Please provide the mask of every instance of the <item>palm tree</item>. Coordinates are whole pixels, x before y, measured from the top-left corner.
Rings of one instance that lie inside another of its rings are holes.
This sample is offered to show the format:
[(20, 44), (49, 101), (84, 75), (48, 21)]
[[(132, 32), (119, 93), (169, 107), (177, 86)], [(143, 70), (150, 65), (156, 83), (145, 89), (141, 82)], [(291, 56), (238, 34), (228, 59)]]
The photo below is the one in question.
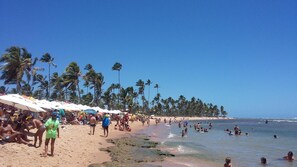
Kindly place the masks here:
[(87, 64), (84, 69), (85, 70), (89, 71), (83, 76), (84, 81), (85, 81), (83, 85), (84, 86), (87, 88), (87, 93), (89, 93), (90, 79), (93, 77), (90, 77), (91, 70), (93, 69), (92, 65), (91, 64)]
[[(118, 85), (119, 83), (118, 95), (120, 92), (121, 85), (120, 82), (120, 72), (122, 68), (122, 64), (121, 64), (117, 62), (113, 65), (112, 70), (114, 71), (118, 71)], [(118, 99), (118, 105), (119, 103), (119, 97)]]
[(79, 77), (81, 76), (81, 72), (79, 67), (76, 62), (71, 62), (66, 69), (66, 71), (64, 77), (64, 84), (66, 87), (68, 89), (72, 91), (71, 96), (72, 94), (72, 98), (75, 94), (75, 90), (77, 91), (78, 95), (78, 103), (80, 103), (80, 98), (81, 98), (80, 94), (79, 81)]
[(220, 109), (221, 114), (224, 118), (227, 114), (228, 113), (224, 110), (224, 106), (221, 106)]
[(122, 64), (121, 64), (117, 62), (113, 65), (112, 70), (114, 71), (118, 71), (118, 82), (120, 86), (120, 71), (122, 68)]
[(48, 63), (48, 69), (49, 67), (48, 76), (48, 83), (49, 83), (47, 88), (48, 90), (47, 100), (48, 98), (49, 100), (50, 94), (50, 88), (51, 86), (50, 77), (51, 79), (50, 74), (50, 67), (52, 66), (57, 67), (57, 65), (53, 63), (54, 59), (49, 53), (45, 53), (40, 60), (41, 62)]
[(15, 46), (9, 47), (11, 48), (6, 49), (6, 53), (0, 58), (0, 62), (4, 63), (0, 68), (1, 71), (2, 69), (2, 74), (0, 78), (2, 80), (4, 80), (4, 84), (16, 84), (16, 89), (17, 93), (21, 93), (21, 82), (23, 81), (23, 77), (24, 73), (28, 76), (30, 76), (30, 73), (32, 65), (32, 61), (31, 54), (24, 48), (20, 48)]
[(158, 91), (159, 87), (158, 83), (157, 85), (156, 83), (154, 87), (155, 88), (157, 89), (157, 93), (160, 93)]
[(61, 101), (65, 100), (64, 99), (64, 96), (65, 94), (63, 90), (64, 86), (63, 84), (64, 82), (63, 77), (60, 77), (56, 71), (55, 74), (54, 72), (51, 78), (51, 82), (53, 87), (53, 91), (52, 98), (57, 99)]
[(143, 96), (141, 97), (142, 101), (142, 107), (144, 110), (144, 99), (145, 101), (144, 94), (144, 88), (145, 90), (144, 86), (145, 88), (144, 80), (143, 82), (140, 78), (136, 83), (136, 86), (138, 86), (138, 94)]
[(6, 86), (1, 86), (0, 89), (0, 94), (6, 94), (7, 93), (9, 88), (4, 87)]
[(146, 86), (147, 84), (149, 88), (148, 93), (148, 106), (150, 110), (150, 85), (152, 84), (149, 78), (145, 84)]
[(94, 89), (93, 99), (91, 103), (97, 105), (95, 106), (99, 106), (99, 103), (101, 99), (102, 91), (102, 87), (105, 82), (104, 81), (104, 77), (102, 73), (96, 73), (96, 72), (93, 68), (91, 64), (87, 64), (84, 69), (89, 71), (83, 77), (85, 81), (84, 86), (90, 87), (90, 89)]
[(40, 74), (38, 74), (34, 77), (36, 77), (35, 80), (35, 82), (37, 82), (41, 84), (38, 86), (39, 90), (37, 90), (38, 95), (37, 93), (38, 100), (39, 98), (40, 100), (42, 96), (43, 98), (44, 93), (43, 92), (45, 89), (45, 98), (46, 96), (47, 98), (49, 93), (47, 87), (48, 89), (48, 81), (46, 81), (46, 77), (42, 77), (44, 76)]
[(96, 106), (99, 106), (99, 102), (101, 101), (102, 91), (102, 86), (103, 86), (105, 82), (104, 81), (104, 77), (102, 73), (96, 73), (96, 76), (95, 74), (94, 80), (92, 80), (91, 84), (91, 88), (94, 88), (94, 94), (95, 102)]

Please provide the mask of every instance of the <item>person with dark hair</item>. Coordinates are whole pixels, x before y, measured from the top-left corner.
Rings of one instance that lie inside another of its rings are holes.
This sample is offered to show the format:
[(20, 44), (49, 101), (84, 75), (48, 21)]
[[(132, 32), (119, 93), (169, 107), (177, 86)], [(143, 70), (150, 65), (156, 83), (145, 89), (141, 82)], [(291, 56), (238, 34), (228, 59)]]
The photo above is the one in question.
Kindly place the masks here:
[(229, 158), (228, 156), (225, 160), (225, 162), (224, 167), (232, 167), (231, 160), (230, 156)]
[(103, 119), (102, 124), (102, 125), (104, 132), (104, 136), (107, 137), (108, 137), (108, 132), (109, 134), (108, 128), (111, 122), (110, 121), (110, 115), (108, 114), (106, 114)]
[(50, 156), (53, 156), (54, 154), (54, 146), (56, 137), (58, 136), (58, 138), (60, 137), (59, 128), (59, 121), (57, 119), (57, 112), (52, 112), (51, 118), (47, 120), (45, 124), (46, 132), (45, 150), (44, 154), (41, 155), (45, 157), (47, 156), (48, 148), (49, 141), (51, 141), (51, 152)]
[(290, 161), (294, 160), (293, 152), (291, 151), (290, 151), (286, 154), (288, 155), (284, 157), (285, 160), (289, 160)]
[(0, 139), (1, 139), (5, 142), (16, 142), (24, 144), (29, 145), (29, 143), (23, 139), (23, 137), (22, 133), (18, 132), (19, 131), (14, 131), (10, 124), (5, 123), (5, 126), (4, 124), (1, 119), (0, 121)]
[(267, 161), (265, 157), (261, 157), (261, 164), (267, 164)]
[(94, 115), (95, 114), (92, 114), (90, 120), (89, 125), (90, 123), (90, 136), (92, 134), (91, 132), (93, 129), (93, 135), (94, 135), (96, 124), (96, 119)]
[[(34, 147), (37, 147), (36, 145), (37, 141), (37, 136), (39, 140), (39, 145), (38, 147), (40, 147), (42, 143), (42, 138), (44, 133), (46, 129), (44, 125), (41, 120), (37, 119), (33, 119), (33, 117), (30, 117), (26, 122), (26, 127), (28, 130), (29, 131), (30, 129), (34, 129), (36, 128), (37, 130), (35, 134), (34, 135)], [(29, 122), (32, 126), (30, 127), (28, 127)]]

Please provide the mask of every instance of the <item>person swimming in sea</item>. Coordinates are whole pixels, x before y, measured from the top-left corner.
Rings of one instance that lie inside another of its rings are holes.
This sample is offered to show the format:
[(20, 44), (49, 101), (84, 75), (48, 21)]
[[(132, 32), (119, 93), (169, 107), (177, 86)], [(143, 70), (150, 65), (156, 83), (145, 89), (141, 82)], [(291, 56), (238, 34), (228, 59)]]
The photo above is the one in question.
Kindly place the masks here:
[(293, 152), (291, 151), (290, 151), (286, 154), (288, 155), (283, 157), (285, 160), (289, 160), (290, 161), (294, 160)]
[(229, 158), (228, 156), (225, 160), (225, 162), (224, 167), (232, 167), (231, 160), (230, 156)]
[(185, 130), (182, 130), (182, 137), (186, 136), (185, 135)]
[(261, 164), (266, 165), (267, 163), (267, 161), (265, 157), (261, 157), (260, 162), (261, 160)]

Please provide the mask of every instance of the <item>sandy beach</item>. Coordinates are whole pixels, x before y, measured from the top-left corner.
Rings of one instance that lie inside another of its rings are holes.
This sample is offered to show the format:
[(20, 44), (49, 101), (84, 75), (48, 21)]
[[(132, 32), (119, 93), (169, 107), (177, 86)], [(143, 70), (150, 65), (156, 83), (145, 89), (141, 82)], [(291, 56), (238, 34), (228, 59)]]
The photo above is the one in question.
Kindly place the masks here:
[[(0, 145), (0, 166), (7, 167), (13, 167), (26, 166), (37, 167), (41, 166), (50, 167), (71, 166), (76, 167), (85, 167), (91, 164), (100, 164), (104, 162), (111, 161), (110, 155), (105, 151), (100, 151), (100, 149), (106, 148), (114, 145), (110, 143), (105, 139), (114, 139), (124, 137), (129, 137), (147, 126), (142, 126), (141, 121), (130, 123), (131, 129), (132, 127), (132, 132), (125, 132), (114, 129), (115, 121), (110, 126), (110, 130), (109, 135), (107, 138), (103, 136), (103, 130), (100, 124), (97, 124), (96, 128), (95, 135), (89, 135), (90, 127), (87, 125), (66, 125), (60, 126), (60, 138), (57, 138), (55, 146), (55, 153), (54, 157), (41, 157), (39, 153), (42, 153), (44, 149), (44, 139), (41, 147), (37, 148), (34, 147), (16, 143), (6, 143)], [(196, 120), (215, 119), (219, 118), (208, 118), (186, 117), (185, 120)], [(33, 143), (33, 137), (29, 136), (31, 143)], [(166, 117), (167, 121), (168, 120), (174, 117)], [(180, 120), (184, 118), (179, 117), (175, 120)], [(160, 162), (155, 164), (161, 165), (165, 165)], [(165, 117), (157, 117), (162, 119), (162, 123)], [(33, 129), (29, 132), (35, 132)], [(168, 162), (170, 165), (170, 160)], [(45, 137), (45, 133), (43, 137)]]
[[(105, 148), (112, 145), (109, 143), (107, 143), (106, 139), (113, 138), (117, 138), (127, 136), (131, 136), (128, 134), (135, 132), (143, 127), (140, 122), (135, 122), (130, 124), (133, 132), (125, 132), (113, 129), (114, 121), (110, 127), (109, 135), (107, 138), (103, 137), (103, 131), (100, 124), (97, 124), (96, 128), (95, 135), (89, 135), (90, 127), (87, 125), (64, 125), (65, 129), (60, 127), (60, 138), (57, 138), (55, 145), (55, 153), (54, 157), (41, 157), (39, 153), (42, 153), (44, 149), (44, 138), (43, 143), (40, 148), (31, 147), (23, 144), (13, 143), (6, 143), (0, 145), (0, 167), (21, 167), (25, 166), (38, 167), (40, 166), (45, 167), (58, 167), (62, 166), (85, 167), (93, 163), (101, 163), (112, 160), (107, 152), (100, 151), (100, 148)], [(33, 137), (29, 137), (29, 139), (33, 140)], [(34, 133), (34, 130), (29, 131)], [(45, 138), (45, 133), (43, 137)]]

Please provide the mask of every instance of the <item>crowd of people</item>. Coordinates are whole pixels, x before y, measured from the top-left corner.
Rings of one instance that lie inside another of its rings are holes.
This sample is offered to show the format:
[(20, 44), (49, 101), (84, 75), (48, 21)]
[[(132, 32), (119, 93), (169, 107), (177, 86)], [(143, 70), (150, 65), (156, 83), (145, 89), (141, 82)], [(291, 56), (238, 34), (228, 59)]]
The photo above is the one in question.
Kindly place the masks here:
[[(178, 123), (178, 127), (183, 129), (182, 130), (181, 133), (181, 137), (185, 137), (188, 133), (188, 124), (191, 129), (192, 125), (189, 125), (188, 121), (183, 119), (178, 121), (176, 120), (174, 121)], [(208, 123), (208, 128), (202, 127), (202, 125), (199, 121), (198, 123), (193, 124), (194, 130), (198, 132), (208, 132), (209, 129), (210, 131), (213, 127), (212, 123)], [(292, 151), (289, 151), (286, 156), (283, 157), (284, 160), (292, 161), (294, 160), (294, 156)], [(237, 125), (235, 125), (233, 129), (234, 131), (234, 135), (242, 135), (242, 132), (239, 126)], [(224, 167), (232, 167), (231, 158), (229, 157), (228, 156), (225, 160)], [(260, 159), (260, 163), (263, 165), (267, 165), (267, 160), (265, 157), (261, 157)], [(232, 130), (227, 129), (224, 131), (227, 131), (229, 135), (233, 135), (233, 134)], [(167, 122), (167, 121), (165, 118), (164, 121), (165, 125)], [(273, 138), (277, 138), (275, 134)], [(248, 133), (245, 133), (245, 135), (248, 135)], [(170, 119), (171, 121), (171, 118)], [(171, 126), (171, 123), (170, 124)]]
[[(141, 121), (144, 126), (146, 122), (149, 127), (152, 119), (157, 126), (161, 122), (161, 118), (152, 118), (151, 116), (141, 115), (132, 115), (127, 113), (123, 114), (112, 114), (104, 113), (88, 114), (83, 112), (69, 113), (62, 110), (54, 110), (43, 113), (34, 114), (28, 111), (18, 111), (14, 108), (2, 105), (0, 108), (0, 139), (1, 143), (11, 142), (15, 142), (31, 146), (38, 147), (42, 146), (44, 132), (46, 133), (45, 137), (44, 152), (39, 155), (45, 157), (54, 155), (55, 145), (56, 139), (60, 137), (60, 131), (59, 129), (60, 125), (68, 124), (79, 125), (90, 125), (90, 135), (94, 135), (96, 127), (100, 122), (103, 130), (104, 137), (108, 137), (109, 133), (109, 127), (113, 119), (116, 122), (114, 126), (115, 131), (116, 130), (131, 132), (129, 124), (134, 121)], [(174, 122), (177, 123), (179, 128), (182, 128), (181, 136), (184, 137), (188, 134), (188, 127), (192, 127), (187, 120), (168, 119), (164, 118), (164, 123), (170, 125)], [(202, 124), (198, 123), (193, 124), (194, 130), (198, 132), (207, 132), (213, 128), (212, 123), (208, 123), (208, 127), (202, 127)], [(289, 151), (283, 159), (290, 161), (294, 160), (293, 152)], [(231, 158), (226, 157), (224, 167), (232, 167)], [(241, 130), (237, 124), (234, 128), (234, 135), (241, 135)], [(261, 157), (260, 161), (262, 165), (267, 163), (266, 157)], [(33, 135), (34, 139), (33, 143), (28, 139), (28, 135)], [(36, 128), (35, 133), (29, 131)], [(48, 155), (49, 145), (50, 142), (50, 152)], [(226, 130), (230, 132), (232, 130)]]
[[(111, 123), (111, 119), (116, 121), (115, 129), (122, 131), (129, 131), (130, 133), (131, 129), (128, 122), (140, 119), (140, 117), (132, 116), (127, 113), (122, 114), (118, 114), (98, 113), (100, 112), (90, 114), (82, 111), (74, 112), (67, 112), (62, 109), (58, 110), (50, 110), (46, 112), (36, 113), (24, 110), (19, 110), (13, 107), (2, 104), (0, 104), (0, 140), (1, 144), (12, 142), (16, 142), (22, 144), (29, 145), (27, 146), (41, 147), (43, 142), (45, 132), (45, 137), (44, 152), (39, 155), (44, 157), (49, 156), (54, 156), (55, 143), (56, 139), (60, 137), (60, 132), (59, 128), (60, 126), (64, 127), (65, 124), (78, 125), (90, 125), (90, 136), (95, 134), (96, 125), (101, 124), (103, 131), (104, 136), (108, 138), (109, 132), (109, 127)], [(29, 136), (34, 136), (34, 141), (28, 139)], [(48, 154), (49, 149), (48, 144), (50, 143), (50, 153)], [(33, 128), (35, 130), (32, 132)]]

